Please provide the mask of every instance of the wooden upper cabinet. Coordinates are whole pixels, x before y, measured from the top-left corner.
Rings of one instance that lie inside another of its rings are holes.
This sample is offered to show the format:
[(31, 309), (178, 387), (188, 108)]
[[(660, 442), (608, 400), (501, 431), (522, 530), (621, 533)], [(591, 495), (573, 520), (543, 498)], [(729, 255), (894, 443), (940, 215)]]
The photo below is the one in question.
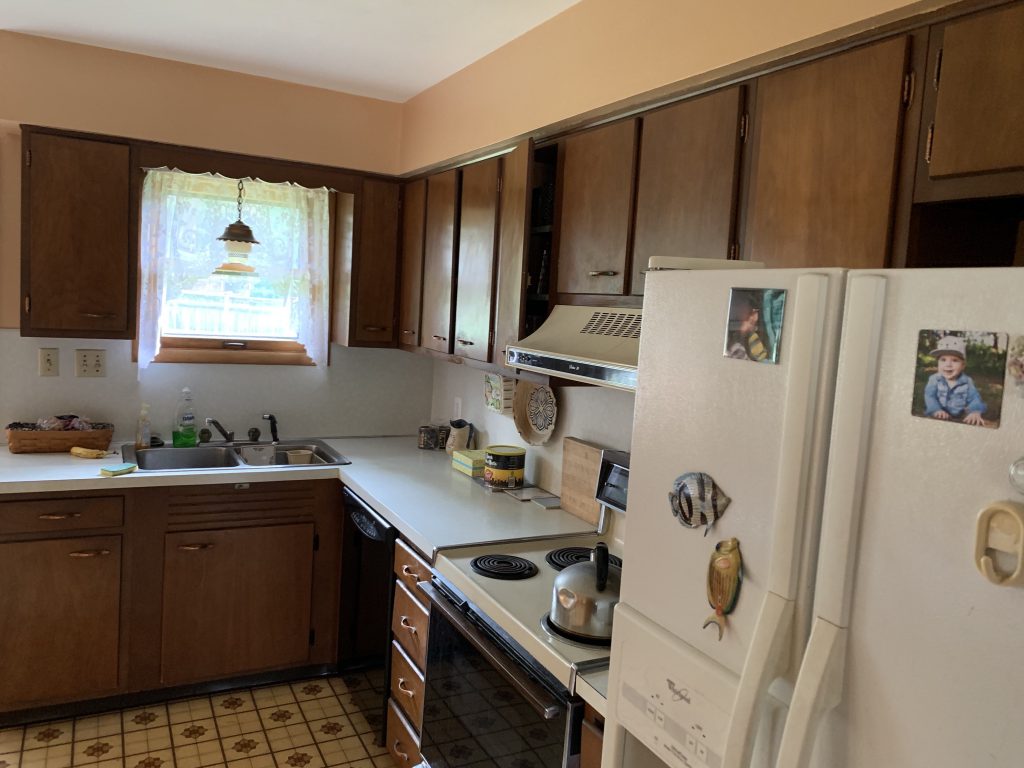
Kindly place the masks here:
[(500, 168), (501, 158), (493, 158), (466, 166), (462, 170), (459, 234), (455, 335), (454, 354), (484, 362), (489, 362), (491, 325), (493, 314), (494, 285)]
[(877, 268), (887, 264), (903, 106), (903, 86), (909, 39), (901, 36), (762, 77), (757, 81), (756, 108), (752, 117), (750, 181), (746, 204), (744, 241), (740, 247), (744, 259), (763, 262), (769, 267), (822, 267)]
[(620, 294), (624, 292), (629, 259), (628, 246), (632, 212), (637, 120), (626, 120), (567, 137), (564, 141), (557, 243), (557, 288), (559, 293)]
[(222, 678), (244, 673), (306, 664), (310, 658), (314, 523), (291, 524), (222, 530), (201, 530), (165, 534), (161, 658), (161, 683), (170, 685)]
[(0, 639), (0, 711), (77, 699), (95, 698), (116, 693), (119, 685), (119, 661), (121, 561), (121, 536), (98, 536), (55, 539), (0, 544)]
[(651, 256), (676, 256), (696, 258), (727, 259), (733, 242), (738, 176), (742, 87), (724, 89), (644, 115), (638, 177), (631, 294), (643, 294), (643, 272)]
[(426, 192), (426, 180), (420, 179), (405, 184), (402, 212), (402, 239), (401, 278), (398, 343), (404, 346), (419, 346), (421, 300), (423, 273), (424, 239)]
[(136, 255), (131, 252), (130, 151), (129, 144), (46, 133), (23, 128), (22, 233), (22, 336), (131, 338), (134, 333)]
[(427, 192), (420, 347), (444, 353), (451, 353), (453, 344), (454, 286), (457, 264), (458, 227), (459, 171), (454, 169), (427, 178)]
[(524, 337), (525, 297), (527, 287), (527, 252), (530, 211), (529, 203), (532, 186), (531, 174), (534, 150), (532, 140), (526, 140), (502, 157), (502, 186), (500, 198), (497, 281), (495, 299), (494, 337), (492, 361), (503, 365), (505, 360), (505, 347)]
[(352, 345), (367, 346), (394, 346), (395, 333), (400, 185), (394, 182), (374, 179), (363, 179), (360, 204), (358, 256), (354, 260), (353, 276), (350, 339)]
[(1024, 5), (1017, 4), (1010, 7), (982, 13), (949, 23), (942, 31), (941, 47), (932, 58), (932, 86), (937, 88), (932, 141), (928, 172), (932, 178), (999, 172), (1024, 169), (1024, 13)]

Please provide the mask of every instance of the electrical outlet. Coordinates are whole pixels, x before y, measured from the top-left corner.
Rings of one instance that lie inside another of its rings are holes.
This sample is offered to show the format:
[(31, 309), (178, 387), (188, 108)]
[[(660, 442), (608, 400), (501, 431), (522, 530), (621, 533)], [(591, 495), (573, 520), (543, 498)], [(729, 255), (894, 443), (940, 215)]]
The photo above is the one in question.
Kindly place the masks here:
[(58, 349), (54, 348), (39, 348), (38, 353), (38, 376), (59, 376), (59, 358)]
[(462, 415), (462, 398), (458, 396), (454, 397), (452, 412), (452, 419), (455, 420), (460, 419)]
[(75, 377), (105, 377), (106, 373), (105, 356), (105, 350), (95, 349), (75, 349)]

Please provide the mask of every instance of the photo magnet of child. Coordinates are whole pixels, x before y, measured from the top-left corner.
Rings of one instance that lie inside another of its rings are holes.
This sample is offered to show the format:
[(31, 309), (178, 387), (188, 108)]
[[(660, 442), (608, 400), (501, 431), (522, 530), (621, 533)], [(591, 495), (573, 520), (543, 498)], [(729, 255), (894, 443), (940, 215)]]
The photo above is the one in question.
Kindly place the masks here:
[(922, 330), (919, 335), (912, 414), (934, 420), (993, 428), (998, 427), (1000, 422), (1007, 354), (1008, 334), (996, 332)]

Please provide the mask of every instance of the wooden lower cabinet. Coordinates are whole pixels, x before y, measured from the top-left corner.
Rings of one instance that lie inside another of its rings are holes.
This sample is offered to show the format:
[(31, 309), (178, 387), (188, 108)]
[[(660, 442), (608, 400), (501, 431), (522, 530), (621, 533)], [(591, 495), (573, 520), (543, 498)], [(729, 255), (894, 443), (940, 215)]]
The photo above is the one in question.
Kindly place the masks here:
[(582, 722), (580, 758), (579, 768), (600, 768), (603, 744), (604, 718), (588, 704), (585, 708), (584, 718)]
[(394, 701), (390, 701), (388, 707), (386, 742), (390, 754), (398, 766), (414, 766), (420, 763), (421, 757), (418, 743), (419, 739), (402, 716)]
[(0, 544), (0, 696), (0, 711), (50, 703), (114, 694), (119, 688), (119, 652), (122, 536), (113, 535), (39, 540)]
[(161, 657), (161, 683), (172, 685), (256, 671), (300, 665), (309, 660), (314, 528), (312, 523), (176, 533), (165, 536)]

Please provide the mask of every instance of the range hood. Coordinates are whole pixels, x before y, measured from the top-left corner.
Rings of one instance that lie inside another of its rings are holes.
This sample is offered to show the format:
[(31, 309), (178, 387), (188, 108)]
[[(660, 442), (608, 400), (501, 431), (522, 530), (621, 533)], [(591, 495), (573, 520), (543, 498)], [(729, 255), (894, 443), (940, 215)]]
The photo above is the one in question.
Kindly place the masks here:
[(632, 391), (636, 389), (638, 356), (642, 314), (641, 309), (605, 308), (565, 305), (557, 305), (539, 329), (529, 336), (506, 347), (506, 361), (509, 366), (567, 379)]

